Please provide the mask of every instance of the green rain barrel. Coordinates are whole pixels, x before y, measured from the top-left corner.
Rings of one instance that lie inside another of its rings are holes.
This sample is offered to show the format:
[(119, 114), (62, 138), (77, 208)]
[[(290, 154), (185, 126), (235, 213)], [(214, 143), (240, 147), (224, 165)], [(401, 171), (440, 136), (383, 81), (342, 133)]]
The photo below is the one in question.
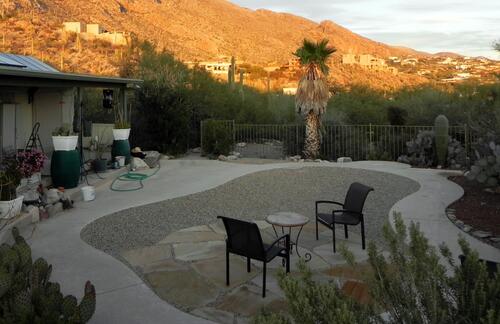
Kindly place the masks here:
[(77, 187), (79, 183), (80, 173), (80, 156), (78, 150), (72, 150), (70, 151), (54, 151), (52, 155), (51, 164), (51, 174), (52, 182), (54, 187), (63, 187), (67, 189), (73, 188)]
[(115, 157), (120, 156), (124, 156), (125, 158), (125, 163), (129, 165), (131, 158), (131, 152), (130, 145), (128, 140), (114, 140), (113, 143), (111, 153), (113, 162), (115, 161)]

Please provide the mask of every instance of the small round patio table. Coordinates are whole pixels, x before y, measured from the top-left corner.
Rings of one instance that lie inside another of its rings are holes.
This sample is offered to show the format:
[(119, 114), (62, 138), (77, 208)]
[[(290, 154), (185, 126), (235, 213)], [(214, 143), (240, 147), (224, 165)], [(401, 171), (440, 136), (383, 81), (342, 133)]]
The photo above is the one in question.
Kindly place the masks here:
[[(266, 219), (267, 222), (272, 225), (276, 237), (279, 237), (276, 227), (281, 227), (282, 234), (285, 234), (285, 228), (288, 228), (288, 233), (290, 236), (290, 254), (293, 254), (293, 250), (294, 246), (298, 257), (302, 257), (299, 253), (298, 246), (298, 242), (304, 225), (305, 225), (309, 222), (309, 218), (297, 213), (291, 212), (278, 212), (268, 216)], [(299, 228), (294, 242), (292, 238), (292, 228)], [(310, 261), (312, 257), (310, 253), (306, 252), (304, 256), (305, 262)]]

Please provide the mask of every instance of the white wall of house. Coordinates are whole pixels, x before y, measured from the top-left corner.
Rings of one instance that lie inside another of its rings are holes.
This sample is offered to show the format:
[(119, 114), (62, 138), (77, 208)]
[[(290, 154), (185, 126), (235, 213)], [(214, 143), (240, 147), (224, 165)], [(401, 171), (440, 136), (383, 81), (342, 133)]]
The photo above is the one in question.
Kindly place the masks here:
[(8, 151), (10, 150), (24, 148), (30, 134), (32, 125), (32, 107), (28, 100), (27, 88), (22, 90), (9, 90), (8, 93), (9, 100), (0, 104), (2, 124), (1, 125), (2, 141), (1, 145), (3, 149)]
[(73, 125), (74, 111), (74, 89), (48, 89), (41, 89), (36, 92), (33, 103), (33, 114), (34, 118), (33, 123), (40, 122), (39, 136), (46, 153), (49, 153), (53, 151), (52, 138), (52, 132), (57, 128), (66, 124), (72, 129)]
[(40, 121), (39, 135), (45, 152), (49, 154), (53, 151), (52, 138), (52, 133), (54, 129), (68, 123), (72, 128), (74, 115), (74, 89), (70, 88), (62, 89), (42, 88), (36, 91), (31, 102), (29, 102), (28, 88), (15, 88), (17, 89), (2, 90), (2, 92), (8, 92), (10, 99), (6, 102), (0, 103), (0, 114), (1, 120), (0, 129), (2, 137), (1, 149), (9, 150), (14, 148), (12, 143), (15, 143), (17, 149), (24, 149), (29, 138), (34, 124)]

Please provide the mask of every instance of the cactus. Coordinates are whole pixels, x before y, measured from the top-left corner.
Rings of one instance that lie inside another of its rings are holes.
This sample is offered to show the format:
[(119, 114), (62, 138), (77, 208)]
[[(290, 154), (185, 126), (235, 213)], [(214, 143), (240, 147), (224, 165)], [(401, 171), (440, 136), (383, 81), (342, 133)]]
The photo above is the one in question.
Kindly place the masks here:
[(234, 57), (235, 56), (231, 57), (231, 64), (228, 70), (228, 83), (231, 89), (234, 89), (235, 85), (235, 80), (236, 66), (236, 62)]
[(9, 290), (12, 284), (12, 276), (10, 273), (3, 271), (1, 271), (0, 274), (0, 298)]
[(96, 302), (95, 304), (96, 298), (96, 294), (94, 286), (88, 280), (85, 285), (84, 297), (83, 297), (81, 302), (78, 306), (78, 310), (80, 315), (80, 319), (83, 323), (89, 321), (93, 314), (95, 310)]
[(60, 290), (60, 285), (49, 281), (53, 267), (41, 258), (32, 263), (31, 249), (15, 227), (12, 231), (15, 243), (11, 246), (4, 244), (0, 245), (0, 318), (6, 322), (27, 323), (84, 323), (90, 320), (95, 310), (96, 296), (94, 287), (90, 282), (86, 283), (84, 296), (79, 305), (75, 296), (68, 296), (64, 297)]
[(447, 160), (446, 160), (448, 149), (449, 135), (449, 123), (447, 118), (443, 115), (438, 115), (435, 120), (435, 136), (436, 152), (439, 166), (445, 166)]
[(498, 154), (500, 153), (500, 145), (497, 144), (493, 138), (488, 141), (479, 138), (478, 144), (474, 147), (475, 151), (476, 160), (466, 175), (467, 179), (471, 181), (475, 181), (488, 187), (497, 187), (500, 182), (500, 158)]

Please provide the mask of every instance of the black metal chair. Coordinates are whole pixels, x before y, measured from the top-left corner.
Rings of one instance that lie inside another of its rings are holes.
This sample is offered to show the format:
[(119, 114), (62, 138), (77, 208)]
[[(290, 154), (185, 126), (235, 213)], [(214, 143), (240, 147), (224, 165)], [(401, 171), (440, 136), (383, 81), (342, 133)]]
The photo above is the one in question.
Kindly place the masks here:
[[(347, 193), (343, 204), (338, 202), (324, 200), (316, 201), (316, 240), (319, 240), (318, 229), (318, 222), (326, 226), (332, 230), (333, 242), (333, 252), (336, 253), (335, 232), (335, 224), (343, 224), (344, 226), (345, 238), (348, 239), (348, 225), (353, 226), (361, 224), (362, 248), (365, 249), (365, 240), (364, 219), (363, 210), (364, 204), (369, 193), (375, 189), (356, 182), (351, 184)], [(322, 213), (317, 210), (320, 204), (334, 204), (342, 207), (342, 209), (334, 210), (330, 213)]]
[(271, 244), (267, 244), (263, 242), (258, 226), (254, 223), (226, 217), (218, 216), (223, 222), (227, 233), (226, 246), (226, 285), (229, 285), (229, 254), (232, 253), (247, 258), (247, 272), (251, 271), (250, 259), (254, 259), (263, 262), (263, 285), (262, 296), (265, 297), (266, 285), (266, 264), (278, 256), (284, 258), (286, 262), (286, 272), (290, 273), (290, 238), (289, 234), (284, 235), (276, 240)]

